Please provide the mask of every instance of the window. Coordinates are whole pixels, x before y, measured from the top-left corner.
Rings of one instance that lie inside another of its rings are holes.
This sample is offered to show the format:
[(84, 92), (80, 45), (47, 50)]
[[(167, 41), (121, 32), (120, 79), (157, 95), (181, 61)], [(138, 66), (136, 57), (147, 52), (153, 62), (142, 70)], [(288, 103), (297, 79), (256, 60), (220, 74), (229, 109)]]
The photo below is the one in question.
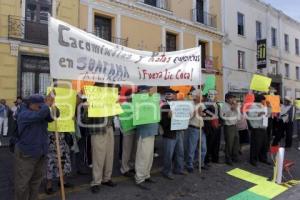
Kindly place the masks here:
[(272, 27), (271, 30), (271, 36), (272, 46), (275, 47), (277, 46), (277, 29)]
[(204, 1), (202, 0), (197, 0), (196, 3), (196, 12), (197, 22), (204, 23)]
[(144, 0), (144, 3), (148, 5), (149, 5), (163, 9), (168, 9), (168, 3), (167, 5), (168, 1), (166, 0)]
[(238, 69), (245, 69), (245, 52), (243, 51), (238, 51)]
[(95, 27), (94, 34), (98, 37), (99, 37), (108, 41), (111, 41), (112, 39), (111, 32), (112, 26), (111, 19), (109, 18), (104, 17), (100, 16), (95, 16), (95, 21), (94, 23)]
[(278, 65), (278, 61), (272, 60), (270, 60), (271, 73), (274, 75), (278, 75), (279, 74)]
[(207, 58), (206, 56), (206, 52), (207, 42), (203, 41), (199, 41), (199, 46), (201, 46), (201, 60), (202, 68), (206, 68), (206, 58)]
[(290, 77), (289, 64), (286, 63), (285, 66), (285, 77), (288, 78)]
[(289, 52), (289, 35), (288, 34), (284, 34), (284, 37), (285, 49), (286, 52)]
[(49, 87), (51, 83), (50, 72), (49, 64), (49, 60), (47, 57), (43, 57), (33, 56), (22, 55), (21, 58), (21, 90), (21, 95), (24, 97), (34, 94), (38, 93), (39, 94), (45, 95), (47, 91), (47, 87)]
[(144, 3), (149, 5), (154, 6), (156, 7), (157, 5), (157, 0), (145, 0)]
[(258, 40), (262, 39), (262, 33), (261, 26), (261, 22), (257, 21), (256, 22), (256, 40)]
[(295, 51), (296, 55), (300, 55), (299, 48), (299, 39), (296, 38), (295, 41)]
[(244, 36), (245, 32), (244, 34), (245, 31), (244, 30), (244, 14), (240, 13), (238, 13), (238, 34)]
[(300, 67), (298, 65), (296, 68), (296, 80), (300, 80)]
[(177, 44), (176, 46), (177, 40), (177, 35), (172, 33), (167, 33), (166, 36), (166, 51), (176, 51), (177, 49)]
[(50, 0), (38, 0), (32, 1), (34, 0), (30, 0), (26, 1), (26, 10), (25, 15), (26, 21), (37, 22), (43, 23), (47, 23), (48, 19), (48, 13), (52, 14), (51, 13), (52, 5), (52, 1)]

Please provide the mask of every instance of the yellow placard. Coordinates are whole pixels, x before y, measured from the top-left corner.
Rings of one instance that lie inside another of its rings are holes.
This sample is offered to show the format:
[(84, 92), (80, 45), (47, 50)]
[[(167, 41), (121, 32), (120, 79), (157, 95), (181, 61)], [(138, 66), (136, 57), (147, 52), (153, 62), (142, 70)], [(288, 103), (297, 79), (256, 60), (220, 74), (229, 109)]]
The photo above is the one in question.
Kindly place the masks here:
[(251, 90), (259, 91), (264, 92), (268, 92), (269, 90), (269, 88), (271, 84), (272, 79), (267, 77), (255, 74), (252, 79), (250, 87)]
[(266, 101), (270, 102), (272, 109), (272, 113), (280, 113), (281, 111), (280, 100), (280, 96), (276, 95), (267, 95), (266, 96), (265, 95)]
[(295, 105), (297, 109), (300, 109), (300, 100), (295, 100)]
[(55, 91), (55, 104), (58, 108), (60, 112), (60, 116), (57, 120), (57, 130), (55, 130), (55, 124), (54, 122), (48, 123), (48, 131), (69, 132), (75, 132), (75, 124), (73, 119), (75, 114), (76, 100), (76, 91), (71, 89), (65, 88), (48, 88), (47, 90), (49, 94), (49, 92), (54, 89)]
[(117, 115), (123, 113), (123, 111), (119, 103), (118, 102), (118, 88), (101, 87), (93, 86), (85, 86), (84, 89), (88, 104), (89, 104), (88, 113), (88, 117), (105, 117)]

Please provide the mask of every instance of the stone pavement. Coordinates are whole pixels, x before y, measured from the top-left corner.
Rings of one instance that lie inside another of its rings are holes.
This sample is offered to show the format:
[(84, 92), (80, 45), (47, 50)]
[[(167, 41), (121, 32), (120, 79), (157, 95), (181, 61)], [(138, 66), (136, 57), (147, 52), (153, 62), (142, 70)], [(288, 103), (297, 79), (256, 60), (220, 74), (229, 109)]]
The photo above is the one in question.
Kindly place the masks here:
[[(200, 174), (196, 172), (187, 176), (176, 176), (174, 181), (167, 180), (161, 177), (159, 173), (162, 157), (156, 158), (154, 164), (153, 176), (157, 183), (151, 186), (152, 190), (148, 192), (143, 191), (136, 187), (133, 180), (120, 176), (119, 168), (119, 164), (117, 156), (118, 148), (118, 136), (116, 136), (116, 147), (113, 180), (119, 184), (116, 188), (101, 187), (100, 193), (95, 195), (90, 192), (89, 187), (89, 183), (91, 179), (91, 174), (82, 176), (69, 177), (69, 181), (76, 186), (72, 189), (67, 191), (67, 200), (83, 200), (87, 199), (91, 200), (95, 199), (116, 200), (120, 199), (125, 200), (136, 200), (140, 199), (147, 200), (180, 200), (224, 200), (249, 188), (255, 185), (233, 177), (226, 174), (226, 172), (237, 167), (262, 176), (272, 177), (272, 167), (262, 164), (257, 167), (253, 167), (247, 163), (249, 152), (246, 150), (241, 157), (241, 162), (232, 167), (230, 167), (221, 162), (221, 164), (212, 164), (210, 170), (204, 171)], [(13, 159), (7, 148), (0, 148), (0, 199), (7, 200), (11, 200), (13, 193)], [(286, 152), (287, 158), (296, 162), (296, 166), (293, 171), (294, 179), (300, 180), (300, 152), (294, 148)], [(299, 194), (300, 190), (298, 187), (294, 187), (278, 197), (277, 200), (300, 200)], [(55, 200), (60, 198), (58, 193), (52, 196), (43, 195), (43, 187), (41, 187), (41, 199)], [(162, 147), (160, 143), (160, 138), (157, 141), (158, 152), (162, 155)]]

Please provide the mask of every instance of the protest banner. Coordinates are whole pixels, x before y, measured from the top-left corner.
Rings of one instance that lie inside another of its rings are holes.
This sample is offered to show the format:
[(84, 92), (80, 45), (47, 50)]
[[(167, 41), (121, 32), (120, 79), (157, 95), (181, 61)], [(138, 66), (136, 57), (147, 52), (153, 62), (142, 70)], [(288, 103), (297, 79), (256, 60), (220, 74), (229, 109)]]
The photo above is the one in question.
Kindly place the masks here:
[(103, 87), (91, 86), (85, 86), (84, 89), (88, 104), (89, 104), (88, 111), (88, 117), (103, 117), (114, 116), (119, 114), (123, 112), (122, 108), (118, 102), (118, 88)]
[(169, 104), (172, 112), (171, 125), (171, 130), (184, 130), (188, 128), (189, 122), (191, 115), (191, 113), (193, 109), (193, 105), (191, 101), (170, 101)]
[(132, 99), (133, 107), (133, 125), (138, 125), (154, 123), (158, 123), (160, 120), (161, 115), (160, 110), (160, 106), (159, 104), (160, 98), (159, 94), (153, 94), (151, 95), (147, 94), (134, 94)]
[(49, 31), (49, 48), (50, 70), (51, 77), (57, 79), (80, 80), (116, 84), (122, 84), (129, 83), (137, 85), (161, 86), (184, 85), (199, 85), (201, 82), (201, 48), (199, 47), (172, 52), (149, 52), (136, 50), (118, 45), (102, 39), (96, 36), (54, 18), (50, 17), (48, 29)]
[(280, 113), (281, 111), (280, 100), (280, 96), (276, 95), (265, 95), (266, 101), (270, 102), (272, 109), (272, 113)]
[(267, 77), (255, 74), (254, 75), (252, 78), (251, 84), (250, 85), (250, 89), (252, 90), (264, 92), (268, 92), (269, 90), (270, 84), (271, 86), (272, 79)]
[(216, 79), (215, 75), (208, 75), (206, 79), (204, 84), (204, 88), (202, 94), (205, 95), (211, 90), (215, 90), (216, 84)]
[(121, 106), (124, 112), (119, 115), (120, 124), (122, 129), (122, 132), (125, 134), (129, 131), (134, 129), (136, 127), (133, 124), (133, 107), (132, 103), (130, 103), (126, 102), (126, 103), (121, 104)]
[(49, 88), (47, 89), (48, 93), (53, 89), (55, 90), (55, 104), (59, 110), (60, 112), (60, 116), (57, 120), (57, 130), (56, 130), (54, 122), (48, 123), (48, 131), (55, 132), (55, 131), (62, 132), (75, 132), (75, 124), (73, 118), (75, 114), (76, 102), (76, 91), (68, 88)]

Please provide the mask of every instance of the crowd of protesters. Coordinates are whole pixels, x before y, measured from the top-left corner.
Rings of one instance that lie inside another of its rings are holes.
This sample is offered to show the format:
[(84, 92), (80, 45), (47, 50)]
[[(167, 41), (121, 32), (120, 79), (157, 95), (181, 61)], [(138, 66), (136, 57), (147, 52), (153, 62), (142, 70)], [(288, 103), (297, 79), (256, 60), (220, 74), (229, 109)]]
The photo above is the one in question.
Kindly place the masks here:
[[(169, 103), (177, 100), (177, 92), (168, 87), (160, 91), (161, 97), (161, 121), (157, 123), (138, 125), (133, 130), (125, 131), (120, 126), (117, 116), (103, 118), (99, 117), (88, 117), (86, 99), (84, 95), (78, 94), (77, 105), (83, 104), (76, 112), (76, 121), (82, 123), (77, 123), (75, 133), (69, 133), (59, 134), (63, 172), (65, 176), (72, 174), (72, 159), (76, 164), (76, 173), (86, 175), (92, 169), (91, 193), (99, 193), (101, 185), (112, 187), (116, 186), (112, 179), (115, 143), (115, 132), (120, 128), (120, 171), (124, 176), (134, 178), (136, 185), (143, 190), (151, 190), (151, 185), (156, 183), (151, 174), (157, 136), (162, 135), (163, 139), (163, 161), (161, 175), (168, 180), (174, 180), (174, 174), (183, 176), (194, 172), (199, 167), (204, 170), (208, 170), (212, 164), (221, 162), (219, 155), (221, 144), (221, 138), (224, 137), (225, 143), (224, 151), (226, 164), (231, 166), (239, 162), (239, 157), (243, 152), (243, 146), (250, 144), (250, 150), (249, 161), (251, 165), (257, 166), (259, 162), (268, 165), (272, 164), (268, 158), (268, 152), (271, 146), (283, 146), (287, 148), (292, 148), (294, 122), (297, 126), (298, 139), (300, 136), (300, 109), (295, 106), (293, 100), (289, 97), (283, 97), (280, 113), (273, 113), (270, 102), (267, 102), (263, 94), (255, 94), (255, 99), (246, 109), (242, 102), (238, 102), (236, 97), (230, 93), (225, 94), (225, 102), (216, 102), (216, 91), (210, 91), (203, 97), (200, 89), (194, 88), (185, 99), (193, 102), (190, 114), (189, 127), (185, 130), (171, 130), (172, 111)], [(58, 162), (56, 149), (55, 134), (47, 131), (47, 124), (54, 120), (53, 116), (59, 117), (59, 110), (53, 106), (55, 99), (52, 94), (45, 97), (38, 95), (32, 95), (23, 99), (18, 97), (13, 108), (9, 108), (4, 100), (0, 100), (0, 134), (6, 137), (10, 128), (13, 135), (11, 141), (15, 159), (15, 200), (37, 199), (39, 188), (43, 179), (45, 179), (45, 190), (48, 195), (54, 193), (53, 182), (59, 178)], [(152, 95), (156, 92), (155, 88), (147, 86), (140, 86), (135, 89), (128, 89), (124, 95), (122, 102), (131, 102), (132, 93), (142, 93)], [(66, 177), (64, 187), (74, 186), (68, 182)]]

